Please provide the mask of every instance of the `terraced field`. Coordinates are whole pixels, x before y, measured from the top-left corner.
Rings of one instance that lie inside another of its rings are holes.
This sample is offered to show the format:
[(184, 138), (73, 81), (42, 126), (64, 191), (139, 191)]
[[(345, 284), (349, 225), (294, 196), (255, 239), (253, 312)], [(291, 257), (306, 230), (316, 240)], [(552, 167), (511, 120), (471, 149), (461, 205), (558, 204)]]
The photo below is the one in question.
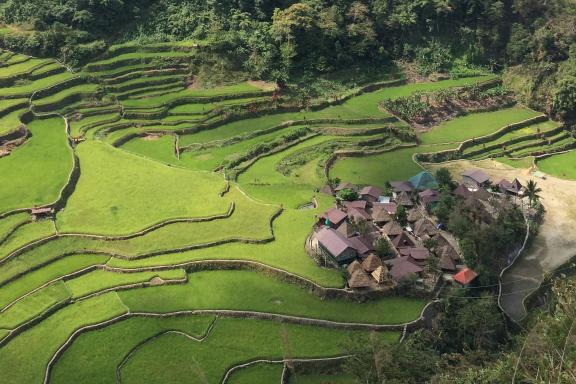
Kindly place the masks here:
[[(419, 91), (459, 86), (487, 80), (489, 76), (406, 85), (404, 79), (392, 77), (330, 100), (314, 100), (304, 107), (266, 84), (245, 81), (204, 89), (194, 76), (194, 58), (200, 46), (186, 42), (143, 46), (128, 44), (113, 47), (100, 59), (74, 73), (56, 62), (11, 54), (0, 70), (0, 144), (9, 149), (0, 160), (0, 260), (0, 368), (3, 383), (130, 383), (135, 382), (266, 383), (279, 381), (285, 362), (301, 360), (301, 364), (322, 364), (322, 360), (344, 355), (343, 342), (375, 332), (389, 342), (395, 342), (406, 326), (419, 318), (427, 300), (385, 296), (360, 304), (355, 293), (345, 289), (341, 271), (321, 268), (307, 255), (303, 245), (318, 214), (334, 203), (331, 198), (316, 193), (325, 183), (334, 154), (340, 154), (329, 175), (355, 182), (381, 185), (387, 180), (409, 177), (421, 167), (411, 159), (417, 153), (453, 150), (469, 139), (491, 134), (490, 141), (466, 145), (459, 156), (526, 156), (545, 139), (551, 149), (572, 144), (572, 139), (554, 123), (542, 120), (502, 131), (503, 127), (538, 115), (521, 107), (462, 117), (449, 122), (418, 138), (410, 126), (378, 108), (378, 102)], [(292, 383), (322, 382), (324, 375), (295, 374)], [(37, 208), (50, 208), (46, 219)]]

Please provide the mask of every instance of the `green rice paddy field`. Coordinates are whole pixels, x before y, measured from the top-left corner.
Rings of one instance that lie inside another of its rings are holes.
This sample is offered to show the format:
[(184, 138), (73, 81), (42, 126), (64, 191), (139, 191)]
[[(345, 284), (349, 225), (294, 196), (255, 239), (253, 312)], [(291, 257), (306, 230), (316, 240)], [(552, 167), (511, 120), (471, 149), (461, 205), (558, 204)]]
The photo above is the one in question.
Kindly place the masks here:
[[(287, 112), (284, 98), (274, 106), (270, 90), (255, 83), (238, 82), (207, 89), (186, 86), (183, 79), (195, 70), (189, 66), (195, 42), (143, 46), (132, 44), (112, 47), (104, 57), (73, 73), (53, 61), (14, 56), (0, 70), (0, 76), (7, 85), (0, 90), (0, 137), (23, 124), (31, 134), (0, 160), (0, 370), (2, 383), (219, 383), (230, 369), (229, 383), (267, 384), (280, 381), (284, 360), (335, 357), (346, 353), (343, 347), (348, 339), (369, 336), (368, 325), (389, 325), (398, 327), (376, 333), (389, 343), (397, 342), (402, 324), (418, 319), (427, 300), (392, 296), (362, 302), (321, 298), (306, 287), (343, 288), (344, 282), (340, 270), (321, 268), (307, 255), (304, 245), (318, 214), (334, 204), (333, 198), (317, 192), (327, 182), (326, 165), (334, 153), (362, 153), (366, 156), (340, 157), (329, 170), (329, 176), (361, 184), (383, 185), (386, 181), (406, 179), (423, 168), (412, 159), (415, 154), (456, 148), (463, 141), (497, 132), (501, 127), (537, 116), (536, 112), (520, 106), (455, 118), (419, 136), (419, 142), (401, 134), (413, 129), (378, 107), (380, 101), (413, 93), (467, 85), (495, 78), (491, 75), (436, 82), (392, 86), (350, 97), (345, 102), (317, 109)], [(571, 152), (538, 163), (548, 173), (576, 179), (567, 164), (575, 163)], [(295, 373), (290, 383), (352, 383), (351, 376)], [(363, 329), (329, 328), (322, 324), (284, 323), (270, 315), (366, 325)], [(493, 140), (497, 144), (555, 126), (529, 126)], [(156, 70), (153, 63), (166, 58), (176, 66), (171, 76)], [(30, 210), (47, 205), (56, 210), (52, 217), (35, 219)], [(80, 84), (74, 79), (85, 74), (109, 87), (96, 95), (97, 83)], [(20, 116), (30, 110), (35, 118), (25, 124)], [(228, 317), (228, 310), (242, 313), (238, 318)], [(300, 209), (314, 200), (315, 208)], [(232, 369), (250, 361), (248, 367)], [(27, 98), (36, 91), (32, 104)], [(259, 107), (258, 113), (245, 113)]]

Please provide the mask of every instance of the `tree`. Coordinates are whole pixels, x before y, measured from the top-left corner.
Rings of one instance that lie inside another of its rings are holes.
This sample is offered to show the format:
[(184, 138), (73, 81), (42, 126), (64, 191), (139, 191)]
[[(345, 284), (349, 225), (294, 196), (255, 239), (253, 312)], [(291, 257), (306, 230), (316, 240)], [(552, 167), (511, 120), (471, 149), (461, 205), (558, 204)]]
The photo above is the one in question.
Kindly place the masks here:
[(537, 183), (532, 180), (531, 180), (527, 183), (526, 188), (526, 196), (528, 197), (530, 205), (533, 206), (538, 202), (539, 202), (540, 197), (539, 193), (543, 190), (537, 186)]
[(343, 200), (346, 201), (354, 201), (358, 199), (358, 193), (355, 191), (351, 189), (347, 188), (345, 188), (338, 193), (338, 197)]
[(554, 93), (552, 106), (554, 113), (555, 113), (565, 119), (572, 119), (576, 118), (576, 76), (568, 76), (560, 81), (556, 90)]
[(436, 171), (435, 176), (437, 181), (440, 186), (446, 186), (450, 188), (451, 188), (453, 184), (453, 180), (452, 176), (450, 172), (447, 168), (443, 167), (441, 168), (440, 168)]
[(376, 254), (380, 257), (384, 259), (389, 259), (393, 257), (394, 256), (394, 252), (391, 246), (388, 241), (384, 238), (383, 237), (378, 239), (377, 239), (374, 244), (374, 249)]
[(407, 225), (408, 222), (406, 208), (402, 205), (398, 205), (396, 215), (396, 220), (403, 226)]

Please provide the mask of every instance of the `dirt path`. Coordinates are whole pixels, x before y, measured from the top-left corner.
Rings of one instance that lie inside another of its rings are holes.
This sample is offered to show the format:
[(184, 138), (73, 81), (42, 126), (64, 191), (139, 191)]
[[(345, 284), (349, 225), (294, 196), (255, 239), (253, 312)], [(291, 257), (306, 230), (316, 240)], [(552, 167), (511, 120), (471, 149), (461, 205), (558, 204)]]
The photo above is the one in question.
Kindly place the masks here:
[(535, 181), (542, 190), (541, 195), (542, 203), (546, 209), (545, 218), (538, 235), (530, 249), (519, 257), (511, 268), (506, 271), (502, 278), (502, 295), (500, 299), (500, 303), (505, 312), (515, 321), (521, 321), (526, 315), (524, 301), (541, 283), (545, 274), (552, 271), (565, 263), (576, 254), (576, 182), (556, 178), (548, 176), (545, 180), (532, 177), (527, 169), (516, 169), (492, 160), (472, 161), (461, 160), (440, 165), (435, 165), (428, 167), (433, 169), (444, 166), (459, 175), (463, 170), (473, 167), (481, 168), (496, 181), (502, 178), (506, 178), (510, 180), (517, 178), (524, 184), (531, 179)]

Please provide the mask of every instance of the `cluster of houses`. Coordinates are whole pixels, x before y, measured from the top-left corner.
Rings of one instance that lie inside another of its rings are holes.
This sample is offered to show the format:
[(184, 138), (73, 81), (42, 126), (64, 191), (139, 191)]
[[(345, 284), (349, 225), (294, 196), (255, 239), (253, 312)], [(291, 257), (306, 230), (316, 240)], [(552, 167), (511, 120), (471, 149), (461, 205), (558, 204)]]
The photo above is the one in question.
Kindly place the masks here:
[[(344, 182), (334, 187), (324, 186), (319, 192), (337, 196), (336, 205), (318, 216), (311, 242), (313, 251), (324, 263), (335, 267), (346, 266), (349, 287), (353, 289), (378, 289), (395, 285), (405, 279), (413, 279), (433, 288), (439, 277), (465, 285), (473, 281), (478, 275), (464, 265), (455, 239), (444, 229), (442, 224), (435, 221), (430, 213), (441, 198), (437, 182), (431, 173), (423, 171), (406, 181), (391, 182), (389, 189), (385, 191), (375, 186), (360, 187)], [(487, 189), (493, 188), (489, 176), (479, 170), (470, 170), (462, 173), (462, 182), (451, 193), (484, 214), (487, 223), (494, 218), (493, 205), (487, 202), (494, 196)], [(522, 195), (524, 189), (518, 180), (511, 181), (503, 180), (494, 185), (502, 193)], [(358, 199), (353, 201), (345, 201), (337, 197), (346, 189), (356, 192)], [(384, 241), (389, 244), (387, 255), (379, 253), (378, 244)], [(400, 210), (404, 211), (402, 218), (397, 214)]]

